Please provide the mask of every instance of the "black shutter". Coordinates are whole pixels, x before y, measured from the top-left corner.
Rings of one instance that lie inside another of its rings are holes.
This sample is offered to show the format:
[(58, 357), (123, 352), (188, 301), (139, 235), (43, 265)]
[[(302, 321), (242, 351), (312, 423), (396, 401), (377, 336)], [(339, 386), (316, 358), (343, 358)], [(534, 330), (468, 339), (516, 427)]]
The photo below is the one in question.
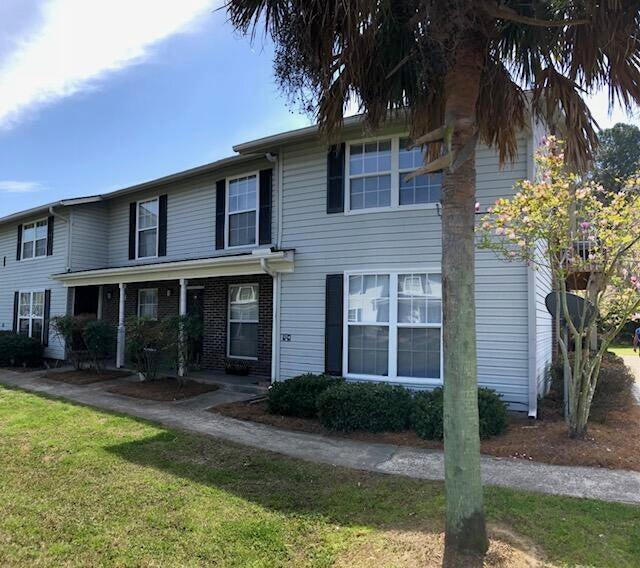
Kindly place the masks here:
[(167, 208), (168, 198), (166, 194), (159, 196), (159, 229), (158, 242), (158, 256), (162, 257), (167, 255)]
[(345, 149), (345, 143), (330, 147), (327, 157), (327, 214), (344, 212), (344, 171)]
[(216, 181), (216, 208), (215, 231), (215, 249), (225, 249), (225, 213), (226, 191), (226, 179)]
[(44, 308), (43, 325), (43, 329), (42, 342), (43, 346), (48, 346), (49, 342), (49, 330), (50, 314), (51, 294), (51, 290), (44, 290)]
[(273, 174), (273, 169), (260, 170), (259, 179), (259, 199), (260, 203), (259, 218), (259, 245), (270, 244), (272, 240), (271, 222), (272, 220), (272, 196)]
[(326, 276), (325, 332), (325, 373), (338, 376), (342, 374), (343, 342), (343, 274), (331, 274)]
[(19, 292), (15, 290), (14, 295), (13, 315), (12, 330), (16, 334), (18, 331), (18, 320), (19, 298)]
[(46, 256), (53, 256), (53, 250), (54, 228), (54, 216), (49, 216), (47, 220), (47, 245)]
[(129, 259), (131, 260), (135, 259), (136, 255), (136, 226), (137, 204), (136, 202), (130, 203), (129, 222)]
[(16, 260), (19, 261), (21, 260), (22, 244), (22, 239), (23, 225), (19, 224), (17, 228), (18, 233), (17, 236), (17, 247)]

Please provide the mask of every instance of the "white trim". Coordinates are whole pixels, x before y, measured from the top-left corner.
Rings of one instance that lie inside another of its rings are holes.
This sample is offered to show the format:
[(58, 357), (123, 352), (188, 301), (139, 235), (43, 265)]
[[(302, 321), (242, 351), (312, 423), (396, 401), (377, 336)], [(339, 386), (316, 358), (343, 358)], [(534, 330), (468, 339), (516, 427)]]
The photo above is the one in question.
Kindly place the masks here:
[[(160, 210), (159, 195), (156, 196), (136, 201), (136, 226), (135, 249), (135, 256), (136, 260), (146, 260), (158, 258), (159, 244), (159, 226), (160, 218), (159, 220)], [(153, 201), (157, 202), (156, 227), (147, 227), (143, 229), (139, 229), (139, 210), (140, 204), (152, 202)], [(139, 256), (139, 236), (141, 231), (145, 231), (154, 230), (156, 231), (156, 237), (155, 254), (153, 255), (143, 257)]]
[[(40, 218), (33, 221), (22, 223), (21, 228), (20, 257), (20, 262), (25, 261), (31, 261), (42, 258), (47, 257), (49, 228), (49, 220), (47, 216), (43, 218)], [(43, 239), (36, 239), (37, 223), (45, 222), (46, 233), (44, 238), (45, 244), (45, 250), (44, 254), (36, 255), (36, 242)], [(33, 242), (33, 255), (27, 258), (24, 257), (24, 246), (26, 242)], [(25, 228), (33, 224), (34, 235), (34, 239), (26, 241), (24, 237)]]
[(178, 280), (182, 278), (193, 279), (254, 274), (263, 274), (261, 259), (269, 260), (269, 268), (276, 272), (294, 272), (294, 251), (279, 251), (273, 252), (267, 249), (255, 249), (250, 254), (212, 257), (212, 258), (162, 263), (153, 263), (61, 274), (53, 275), (53, 279), (63, 282), (66, 287), (91, 285), (128, 283), (152, 281)]
[[(20, 335), (20, 320), (28, 320), (29, 323), (28, 328), (28, 337), (32, 337), (33, 329), (33, 321), (38, 320), (42, 322), (40, 337), (33, 339), (38, 339), (42, 344), (44, 337), (44, 329), (46, 294), (46, 289), (23, 289), (18, 291), (18, 301), (16, 323), (16, 333)], [(41, 293), (43, 297), (42, 300), (42, 316), (33, 316), (33, 297), (35, 293)], [(20, 314), (21, 298), (22, 294), (29, 294), (29, 316), (21, 316)]]
[[(441, 275), (441, 267), (423, 267), (383, 269), (377, 268), (352, 270), (343, 272), (343, 350), (342, 373), (344, 377), (361, 380), (366, 380), (430, 386), (441, 386), (443, 382), (443, 328), (442, 313), (440, 323), (426, 323), (422, 324), (400, 323), (397, 320), (398, 295), (397, 290), (399, 275), (412, 273)], [(411, 377), (397, 376), (397, 328), (409, 328), (440, 329), (440, 378), (428, 377)], [(349, 326), (359, 326), (383, 326), (389, 328), (388, 351), (388, 372), (386, 376), (348, 373), (348, 346)], [(385, 322), (349, 322), (348, 314), (349, 308), (349, 277), (358, 275), (389, 275), (389, 320)], [(440, 299), (442, 303), (442, 295)]]
[[(142, 288), (138, 289), (137, 306), (137, 317), (148, 317), (154, 321), (158, 321), (159, 297), (159, 291), (157, 287), (155, 288)], [(141, 303), (140, 298), (142, 292), (155, 292), (155, 317), (147, 316), (141, 316)]]
[[(259, 221), (260, 199), (260, 179), (259, 170), (247, 173), (225, 179), (225, 243), (225, 249), (233, 250), (259, 246)], [(256, 183), (256, 204), (255, 209), (248, 209), (239, 211), (229, 212), (229, 188), (231, 182), (244, 178), (249, 178), (255, 175)], [(255, 212), (255, 239), (253, 243), (229, 246), (230, 221), (229, 221), (230, 215), (253, 212)]]
[[(232, 355), (230, 350), (231, 346), (231, 340), (230, 331), (231, 323), (246, 323), (259, 325), (260, 287), (257, 282), (251, 282), (247, 283), (229, 283), (227, 290), (227, 337), (226, 356), (231, 359), (257, 361), (258, 359), (257, 354), (256, 357)], [(241, 287), (244, 286), (252, 286), (256, 287), (257, 296), (256, 299), (258, 307), (258, 317), (255, 321), (253, 320), (231, 320), (231, 289), (235, 287)], [(258, 341), (256, 338), (256, 352), (258, 348)]]
[[(400, 139), (410, 138), (407, 132), (398, 134), (381, 135), (345, 141), (344, 191), (344, 215), (353, 215), (394, 211), (436, 209), (440, 202), (419, 203), (400, 205), (399, 177), (400, 173), (408, 173), (413, 170), (399, 168)], [(350, 204), (350, 180), (377, 175), (391, 175), (390, 205), (379, 207), (351, 209)], [(351, 145), (363, 144), (387, 140), (391, 141), (391, 170), (382, 172), (358, 174), (353, 176), (350, 175), (350, 149)]]

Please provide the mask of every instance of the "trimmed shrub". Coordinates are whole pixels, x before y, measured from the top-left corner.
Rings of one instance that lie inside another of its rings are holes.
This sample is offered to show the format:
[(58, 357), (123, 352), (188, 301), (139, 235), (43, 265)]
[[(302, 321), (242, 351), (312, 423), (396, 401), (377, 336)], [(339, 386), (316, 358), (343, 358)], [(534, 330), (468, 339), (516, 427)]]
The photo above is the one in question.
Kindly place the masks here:
[(113, 353), (116, 339), (116, 330), (114, 326), (105, 320), (93, 320), (87, 321), (82, 332), (82, 338), (86, 347), (92, 366), (97, 372), (101, 372), (102, 363), (109, 355)]
[(370, 432), (399, 431), (406, 429), (409, 425), (412, 403), (411, 394), (401, 386), (393, 386), (383, 383), (342, 383), (324, 391), (318, 398), (318, 413), (320, 421), (326, 428), (336, 431), (348, 432), (358, 430), (362, 430)]
[(275, 382), (270, 388), (268, 394), (268, 409), (269, 413), (306, 418), (315, 417), (317, 413), (317, 402), (319, 395), (329, 388), (342, 383), (343, 379), (326, 375), (304, 374), (288, 380)]
[(42, 365), (43, 359), (43, 347), (38, 340), (22, 335), (9, 332), (2, 332), (0, 335), (0, 366), (17, 366), (38, 367)]
[[(444, 436), (443, 429), (443, 388), (437, 388), (429, 392), (421, 392), (415, 395), (412, 417), (412, 424), (416, 432), (421, 438), (431, 440), (442, 440)], [(501, 434), (506, 430), (508, 423), (507, 405), (494, 390), (479, 387), (478, 392), (479, 422), (480, 437), (484, 439)]]

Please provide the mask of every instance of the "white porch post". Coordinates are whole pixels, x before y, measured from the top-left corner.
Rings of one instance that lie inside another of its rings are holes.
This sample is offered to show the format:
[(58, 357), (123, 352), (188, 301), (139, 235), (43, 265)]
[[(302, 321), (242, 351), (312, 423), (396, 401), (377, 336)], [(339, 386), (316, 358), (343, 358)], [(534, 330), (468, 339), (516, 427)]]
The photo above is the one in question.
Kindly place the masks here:
[[(187, 280), (181, 277), (180, 282), (179, 315), (183, 316), (187, 315)], [(182, 345), (184, 341), (184, 331), (181, 324), (180, 334), (179, 341), (181, 346), (180, 353), (180, 357), (178, 373), (180, 377), (183, 377), (185, 373), (185, 362), (183, 359), (183, 353), (184, 353)]]
[(120, 282), (119, 287), (119, 305), (118, 320), (116, 365), (119, 369), (124, 366), (125, 356), (125, 300), (126, 284)]

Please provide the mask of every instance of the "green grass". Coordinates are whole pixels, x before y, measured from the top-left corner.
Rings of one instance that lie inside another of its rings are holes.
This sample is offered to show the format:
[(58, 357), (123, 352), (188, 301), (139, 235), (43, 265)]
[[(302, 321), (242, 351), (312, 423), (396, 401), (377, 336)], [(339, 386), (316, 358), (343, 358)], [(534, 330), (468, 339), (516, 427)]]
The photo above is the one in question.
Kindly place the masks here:
[(614, 353), (619, 356), (628, 355), (633, 355), (638, 356), (638, 354), (633, 352), (633, 347), (629, 344), (625, 344), (623, 345), (613, 345), (609, 346), (608, 350)]
[[(442, 484), (365, 473), (299, 461), (157, 426), (146, 422), (0, 387), (0, 566), (196, 566), (330, 566), (346, 551), (367, 542), (384, 542), (386, 535), (399, 531), (441, 532), (444, 506)], [(490, 521), (535, 543), (550, 561), (562, 565), (637, 567), (640, 556), (640, 509), (629, 506), (488, 488), (487, 513)]]

